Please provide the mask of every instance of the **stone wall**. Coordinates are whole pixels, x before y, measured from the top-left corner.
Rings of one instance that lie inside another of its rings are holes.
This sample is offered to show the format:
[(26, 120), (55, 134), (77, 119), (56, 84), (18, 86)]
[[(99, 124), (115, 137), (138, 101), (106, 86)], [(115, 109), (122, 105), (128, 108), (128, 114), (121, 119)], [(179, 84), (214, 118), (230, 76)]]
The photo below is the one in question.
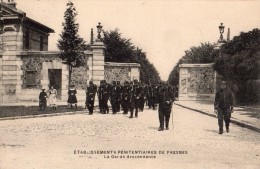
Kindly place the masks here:
[(112, 81), (120, 81), (122, 85), (124, 82), (125, 81), (131, 81), (135, 79), (139, 80), (140, 76), (139, 70), (140, 66), (139, 64), (135, 63), (121, 63), (109, 62), (105, 62), (105, 71), (104, 73), (105, 79), (108, 83), (112, 83)]
[(76, 87), (78, 89), (82, 90), (86, 90), (87, 85), (88, 85), (89, 78), (88, 71), (88, 67), (86, 66), (82, 66), (84, 67), (75, 68), (73, 69), (72, 78), (72, 82)]
[(212, 67), (212, 64), (181, 64), (180, 66), (179, 97), (180, 100), (213, 100), (215, 95), (216, 89), (216, 74)]

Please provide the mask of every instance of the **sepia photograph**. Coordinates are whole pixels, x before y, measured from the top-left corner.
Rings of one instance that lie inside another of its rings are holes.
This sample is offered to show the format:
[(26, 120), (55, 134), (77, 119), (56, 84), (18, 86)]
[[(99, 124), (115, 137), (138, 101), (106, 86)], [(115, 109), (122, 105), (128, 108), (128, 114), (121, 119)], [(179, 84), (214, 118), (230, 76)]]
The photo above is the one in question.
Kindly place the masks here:
[(254, 0), (46, 0), (0, 0), (0, 169), (203, 169), (260, 169), (260, 0)]

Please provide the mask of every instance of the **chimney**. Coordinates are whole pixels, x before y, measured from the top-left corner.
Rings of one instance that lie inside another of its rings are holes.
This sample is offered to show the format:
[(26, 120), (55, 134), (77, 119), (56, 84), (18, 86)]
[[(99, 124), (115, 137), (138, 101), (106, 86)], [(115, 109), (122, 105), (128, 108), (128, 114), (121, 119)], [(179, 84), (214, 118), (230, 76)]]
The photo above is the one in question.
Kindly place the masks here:
[(227, 36), (227, 40), (229, 43), (230, 39), (230, 28), (228, 28)]
[(13, 1), (15, 0), (8, 0), (7, 4), (11, 7), (16, 9), (16, 7), (17, 3), (15, 2)]

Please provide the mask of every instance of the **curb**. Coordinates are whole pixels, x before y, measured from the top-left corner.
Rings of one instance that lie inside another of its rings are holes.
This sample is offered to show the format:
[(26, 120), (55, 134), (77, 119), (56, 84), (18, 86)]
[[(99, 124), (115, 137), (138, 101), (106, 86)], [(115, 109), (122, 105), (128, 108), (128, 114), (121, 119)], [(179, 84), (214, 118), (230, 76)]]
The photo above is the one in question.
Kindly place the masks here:
[(35, 118), (48, 117), (57, 116), (68, 115), (83, 114), (87, 112), (83, 111), (74, 111), (76, 112), (72, 112), (56, 113), (46, 114), (32, 115), (20, 116), (8, 117), (0, 118), (0, 122), (2, 120), (13, 120), (22, 119)]
[[(258, 128), (248, 123), (240, 121), (241, 120), (236, 119), (231, 117), (231, 123), (235, 124), (241, 127), (249, 129), (254, 131), (260, 133), (260, 128)], [(176, 105), (190, 110), (198, 112), (202, 114), (210, 116), (216, 118), (216, 116), (212, 114), (208, 113), (207, 112), (196, 109), (181, 105), (182, 104), (174, 103)]]

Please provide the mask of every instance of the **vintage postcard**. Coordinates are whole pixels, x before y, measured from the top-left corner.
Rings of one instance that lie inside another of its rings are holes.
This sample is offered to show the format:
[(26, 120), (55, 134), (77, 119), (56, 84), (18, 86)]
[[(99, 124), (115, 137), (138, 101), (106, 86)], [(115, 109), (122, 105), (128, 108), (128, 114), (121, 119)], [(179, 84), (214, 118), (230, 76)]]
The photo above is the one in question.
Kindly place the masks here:
[(198, 169), (202, 168), (213, 169), (260, 169), (260, 92), (259, 88), (260, 28), (260, 0), (248, 0), (233, 1), (225, 0), (187, 0), (181, 1), (167, 0), (1, 0), (0, 5), (0, 169), (152, 169)]

